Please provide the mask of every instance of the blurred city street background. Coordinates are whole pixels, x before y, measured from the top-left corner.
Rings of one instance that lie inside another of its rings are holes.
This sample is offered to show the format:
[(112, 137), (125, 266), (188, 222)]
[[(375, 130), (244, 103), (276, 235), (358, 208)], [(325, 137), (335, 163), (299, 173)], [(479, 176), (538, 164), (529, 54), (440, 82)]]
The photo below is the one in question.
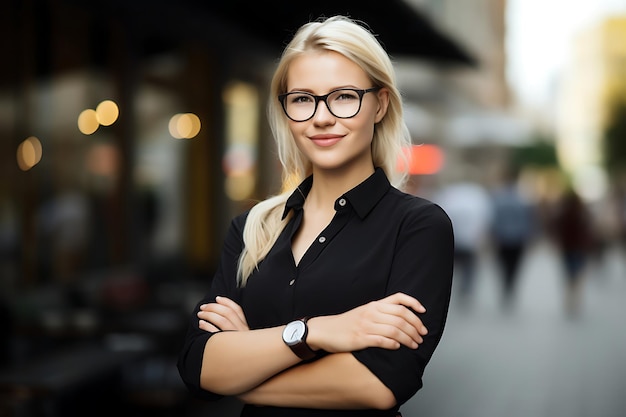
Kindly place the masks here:
[(401, 409), (406, 416), (433, 415), (442, 417), (463, 416), (531, 416), (574, 417), (592, 416), (619, 417), (626, 411), (626, 399), (623, 388), (626, 384), (626, 334), (623, 323), (626, 312), (626, 265), (623, 261), (623, 253), (613, 248), (588, 267), (585, 274), (581, 310), (576, 318), (569, 316), (564, 306), (564, 273), (554, 246), (542, 239), (531, 247), (521, 266), (519, 287), (515, 293), (514, 308), (507, 312), (502, 311), (502, 287), (496, 262), (488, 252), (481, 258), (478, 282), (468, 304), (459, 303), (458, 292), (453, 302), (445, 335), (441, 344), (426, 372), (424, 388)]
[(320, 0), (303, 4), (281, 1), (110, 0), (106, 2), (71, 0), (6, 0), (0, 6), (0, 304), (0, 417), (79, 416), (236, 416), (239, 405), (231, 399), (209, 404), (189, 397), (174, 366), (192, 307), (209, 287), (229, 220), (279, 189), (280, 175), (266, 115), (270, 77), (283, 46), (299, 25), (323, 15), (344, 14), (368, 23), (393, 58), (413, 143), (406, 191), (436, 201), (453, 220), (456, 245), (454, 291), (446, 332), (425, 374), (424, 387), (402, 409), (405, 416), (466, 416), (625, 417), (626, 413), (626, 223), (626, 2), (622, 0), (391, 0), (381, 3), (352, 0)]

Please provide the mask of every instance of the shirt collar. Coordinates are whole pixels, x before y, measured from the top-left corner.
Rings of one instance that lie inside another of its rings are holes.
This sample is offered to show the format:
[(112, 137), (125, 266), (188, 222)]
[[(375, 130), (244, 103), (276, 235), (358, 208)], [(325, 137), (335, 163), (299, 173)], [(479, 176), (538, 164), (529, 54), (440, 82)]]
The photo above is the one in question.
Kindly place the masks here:
[[(347, 200), (360, 218), (365, 218), (372, 209), (389, 189), (390, 184), (382, 168), (376, 168), (375, 172), (360, 184), (355, 187), (338, 198), (334, 208), (339, 209), (340, 206), (337, 202), (343, 198)], [(312, 175), (304, 180), (296, 189), (287, 200), (283, 214), (282, 219), (286, 217), (290, 210), (298, 210), (302, 209), (305, 200), (312, 187), (313, 179)]]
[(281, 219), (285, 218), (291, 209), (298, 210), (302, 209), (305, 199), (311, 189), (313, 181), (313, 175), (310, 175), (301, 183), (291, 195), (286, 202), (284, 211)]

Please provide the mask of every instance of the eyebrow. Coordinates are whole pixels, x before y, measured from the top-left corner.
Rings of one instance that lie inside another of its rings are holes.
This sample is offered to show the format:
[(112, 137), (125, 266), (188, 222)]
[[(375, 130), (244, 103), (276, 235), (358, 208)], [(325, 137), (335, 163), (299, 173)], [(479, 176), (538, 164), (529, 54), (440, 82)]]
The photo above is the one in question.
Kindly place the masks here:
[[(362, 88), (354, 85), (344, 85), (342, 86), (334, 87), (328, 90), (326, 94), (331, 92), (334, 91), (344, 89), (355, 89), (359, 90), (364, 88)], [(302, 92), (306, 93), (315, 94), (312, 89), (302, 88), (295, 88), (288, 91), (286, 93)], [(323, 95), (325, 94), (320, 94)]]

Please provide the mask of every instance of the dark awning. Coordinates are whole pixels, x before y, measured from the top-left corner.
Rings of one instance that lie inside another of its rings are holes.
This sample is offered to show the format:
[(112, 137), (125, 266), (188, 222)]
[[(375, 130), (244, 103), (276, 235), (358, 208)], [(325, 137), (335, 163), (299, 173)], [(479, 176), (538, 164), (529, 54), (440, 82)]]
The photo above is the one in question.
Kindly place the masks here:
[[(366, 22), (393, 58), (410, 57), (452, 66), (477, 66), (477, 61), (456, 42), (433, 24), (417, 10), (403, 0), (382, 0), (378, 2), (359, 0), (319, 0), (304, 2), (273, 0), (251, 2), (247, 0), (119, 0), (60, 0), (53, 2), (42, 0), (31, 0), (30, 24), (35, 28), (27, 51), (35, 67), (36, 76), (48, 77), (53, 67), (51, 60), (51, 32), (56, 27), (73, 24), (72, 19), (88, 18), (89, 30), (87, 42), (93, 47), (94, 53), (89, 56), (92, 66), (107, 65), (104, 61), (106, 54), (97, 53), (114, 33), (118, 37), (123, 36), (131, 56), (140, 58), (166, 52), (189, 42), (202, 42), (210, 48), (220, 49), (218, 53), (250, 56), (250, 62), (256, 56), (277, 56), (300, 25), (320, 17), (340, 14)], [(81, 63), (80, 59), (63, 59), (54, 61), (55, 72), (68, 70)], [(0, 71), (0, 84), (11, 82), (13, 73)], [(19, 15), (19, 2), (15, 2), (9, 11)], [(74, 15), (75, 9), (82, 12)]]
[(476, 65), (476, 61), (459, 45), (437, 28), (424, 16), (403, 0), (368, 1), (358, 0), (320, 0), (301, 2), (282, 0), (273, 0), (252, 2), (244, 0), (229, 0), (225, 1), (202, 1), (203, 7), (222, 18), (230, 21), (244, 30), (265, 38), (282, 46), (291, 36), (294, 30), (304, 23), (322, 16), (341, 14), (366, 22), (379, 37), (389, 53), (396, 55), (404, 55), (415, 56), (450, 64)]
[(264, 1), (230, 0), (115, 0), (84, 2), (79, 0), (65, 0), (78, 6), (88, 8), (97, 13), (123, 15), (140, 37), (147, 37), (156, 44), (192, 37), (223, 42), (236, 30), (251, 39), (264, 42), (266, 46), (280, 51), (296, 30), (302, 24), (320, 17), (341, 14), (367, 23), (391, 55), (403, 55), (422, 58), (444, 64), (472, 66), (477, 65), (476, 59), (417, 10), (403, 0), (366, 1), (362, 0), (324, 0), (306, 1), (268, 0)]

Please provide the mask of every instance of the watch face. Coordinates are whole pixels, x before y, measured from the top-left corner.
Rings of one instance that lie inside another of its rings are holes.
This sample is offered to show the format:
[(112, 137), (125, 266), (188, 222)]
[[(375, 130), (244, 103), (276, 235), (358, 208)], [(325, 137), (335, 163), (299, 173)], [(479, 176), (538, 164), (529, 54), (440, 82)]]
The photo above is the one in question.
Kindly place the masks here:
[(296, 321), (289, 323), (285, 329), (284, 334), (284, 339), (286, 343), (291, 344), (300, 342), (303, 338), (305, 333), (305, 324), (301, 321)]

